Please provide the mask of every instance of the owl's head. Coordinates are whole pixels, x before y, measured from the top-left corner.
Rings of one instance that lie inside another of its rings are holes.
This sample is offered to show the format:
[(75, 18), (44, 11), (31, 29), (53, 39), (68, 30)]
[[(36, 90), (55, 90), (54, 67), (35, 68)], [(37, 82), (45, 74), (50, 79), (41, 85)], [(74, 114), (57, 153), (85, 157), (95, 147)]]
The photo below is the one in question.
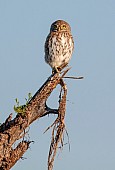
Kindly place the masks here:
[(66, 22), (62, 20), (58, 20), (53, 23), (52, 24), (50, 28), (50, 32), (65, 32), (66, 31), (71, 32), (71, 28), (70, 25)]

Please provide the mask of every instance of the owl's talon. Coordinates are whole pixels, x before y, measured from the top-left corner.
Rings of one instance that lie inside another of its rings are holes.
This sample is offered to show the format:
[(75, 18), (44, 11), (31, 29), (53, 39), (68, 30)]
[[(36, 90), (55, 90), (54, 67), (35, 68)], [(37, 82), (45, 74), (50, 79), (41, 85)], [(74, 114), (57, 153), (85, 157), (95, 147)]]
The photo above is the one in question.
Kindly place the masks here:
[(56, 67), (52, 69), (52, 74), (57, 73), (59, 73), (59, 71), (57, 67)]

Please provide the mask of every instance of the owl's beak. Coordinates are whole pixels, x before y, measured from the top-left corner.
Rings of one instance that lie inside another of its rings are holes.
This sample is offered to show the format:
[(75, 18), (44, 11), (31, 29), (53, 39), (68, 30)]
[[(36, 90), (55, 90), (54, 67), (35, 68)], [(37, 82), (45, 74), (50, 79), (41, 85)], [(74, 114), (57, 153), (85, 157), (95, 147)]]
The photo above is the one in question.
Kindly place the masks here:
[(60, 29), (62, 28), (58, 27), (58, 31), (62, 30)]

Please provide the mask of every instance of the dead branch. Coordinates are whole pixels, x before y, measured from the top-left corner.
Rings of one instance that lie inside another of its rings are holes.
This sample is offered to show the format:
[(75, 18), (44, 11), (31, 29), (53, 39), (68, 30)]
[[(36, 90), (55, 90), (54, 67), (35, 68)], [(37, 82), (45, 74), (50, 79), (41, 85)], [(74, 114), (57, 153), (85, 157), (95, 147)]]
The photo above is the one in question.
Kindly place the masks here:
[[(27, 133), (26, 128), (35, 120), (45, 116), (48, 114), (55, 114), (58, 116), (57, 117), (53, 124), (47, 128), (45, 132), (49, 129), (52, 128), (52, 136), (51, 141), (48, 158), (48, 170), (53, 170), (53, 167), (54, 161), (57, 151), (58, 148), (62, 148), (64, 146), (63, 141), (64, 143), (64, 131), (68, 137), (67, 129), (66, 131), (64, 120), (65, 118), (66, 107), (66, 103), (67, 89), (65, 82), (64, 83), (63, 78), (82, 79), (82, 77), (65, 77), (65, 75), (69, 70), (71, 68), (68, 68), (62, 72), (54, 73), (50, 76), (42, 86), (29, 101), (27, 104), (28, 105), (24, 105), (20, 108), (23, 108), (23, 115), (21, 110), (18, 111), (18, 113), (14, 119), (12, 119), (12, 113), (10, 114), (6, 120), (0, 127), (0, 170), (7, 170), (11, 169), (14, 165), (23, 155), (27, 150), (28, 149), (31, 142), (31, 141), (27, 140), (29, 141), (24, 140), (24, 138)], [(56, 87), (59, 83), (61, 86), (61, 91), (59, 97), (59, 106), (57, 109), (53, 109), (47, 106), (46, 102), (48, 98), (52, 92)], [(14, 144), (15, 144), (18, 143), (16, 147), (14, 149)], [(23, 141), (19, 142), (18, 141), (19, 139)]]
[(68, 77), (64, 76), (63, 78), (76, 79), (83, 79), (85, 77), (79, 76), (79, 77), (67, 76)]
[[(49, 168), (51, 164), (53, 165), (54, 158), (56, 153), (58, 143), (59, 143), (62, 137), (63, 131), (65, 126), (64, 123), (66, 100), (67, 88), (65, 91), (65, 85), (62, 79), (68, 71), (69, 69), (64, 70), (61, 74), (57, 73), (52, 74), (46, 81), (42, 86), (36, 93), (29, 102), (25, 108), (25, 113), (22, 117), (21, 113), (16, 115), (16, 116), (12, 121), (12, 114), (10, 114), (8, 118), (6, 120), (0, 127), (0, 170), (6, 170), (11, 169), (12, 166), (19, 160), (29, 147), (29, 146), (31, 142), (29, 141), (23, 141), (19, 143), (17, 147), (13, 150), (13, 145), (19, 140), (17, 139), (23, 138), (25, 130), (32, 122), (46, 115), (51, 113), (56, 114), (58, 116), (54, 125), (54, 127), (53, 131), (57, 128), (57, 133), (54, 139), (54, 144), (51, 140), (51, 143), (50, 150), (48, 160)], [(59, 108), (57, 109), (53, 109), (49, 108), (46, 104), (47, 99), (58, 84), (61, 84), (62, 87), (63, 85), (64, 93), (61, 100), (60, 99)], [(53, 132), (52, 132), (52, 136), (53, 136)], [(53, 147), (52, 149), (52, 145), (53, 143)], [(52, 138), (53, 141), (53, 137)]]
[(62, 97), (59, 102), (59, 109), (58, 111), (59, 113), (57, 118), (52, 125), (52, 126), (50, 126), (51, 128), (53, 125), (52, 135), (51, 143), (49, 152), (48, 161), (48, 170), (52, 170), (53, 168), (54, 159), (58, 148), (59, 142), (63, 148), (63, 137), (65, 128), (64, 117), (65, 119), (66, 103), (67, 90), (66, 85), (63, 81), (62, 78), (60, 83), (63, 88), (64, 94), (63, 93)]

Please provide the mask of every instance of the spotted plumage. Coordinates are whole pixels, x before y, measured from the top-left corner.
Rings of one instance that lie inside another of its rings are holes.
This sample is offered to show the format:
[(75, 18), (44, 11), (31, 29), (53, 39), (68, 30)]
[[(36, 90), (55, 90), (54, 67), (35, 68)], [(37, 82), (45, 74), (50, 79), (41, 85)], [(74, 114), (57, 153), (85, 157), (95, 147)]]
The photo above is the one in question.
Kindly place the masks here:
[(68, 63), (71, 58), (74, 46), (74, 44), (73, 39), (71, 33), (71, 29), (68, 23), (62, 20), (57, 20), (59, 21), (56, 21), (51, 25), (50, 32), (46, 39), (45, 46), (45, 59), (46, 63), (47, 63), (51, 66), (53, 70), (57, 70), (59, 68), (63, 65), (69, 64)]

